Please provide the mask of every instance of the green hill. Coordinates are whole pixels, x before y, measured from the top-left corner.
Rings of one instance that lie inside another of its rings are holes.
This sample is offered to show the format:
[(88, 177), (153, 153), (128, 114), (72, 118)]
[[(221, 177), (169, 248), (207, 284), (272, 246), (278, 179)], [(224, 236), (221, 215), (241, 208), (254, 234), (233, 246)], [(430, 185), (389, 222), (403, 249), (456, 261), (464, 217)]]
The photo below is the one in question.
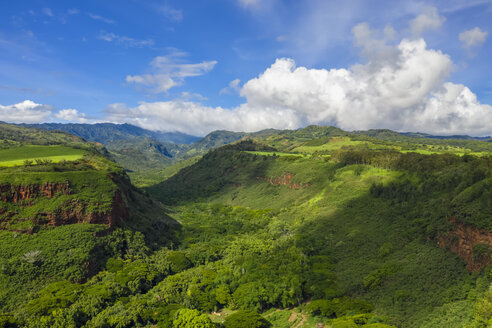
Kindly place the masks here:
[[(366, 150), (354, 141), (347, 149), (325, 147), (330, 154), (322, 155), (317, 154), (281, 156), (272, 151), (245, 151), (242, 144), (211, 151), (198, 162), (162, 183), (148, 189), (152, 195), (176, 208), (185, 230), (189, 230), (189, 251), (212, 242), (215, 234), (220, 246), (214, 242), (215, 252), (228, 252), (237, 240), (259, 243), (261, 249), (272, 247), (277, 251), (265, 262), (252, 256), (249, 263), (252, 276), (238, 281), (264, 287), (266, 295), (275, 295), (274, 288), (286, 289), (283, 275), (293, 273), (286, 269), (277, 272), (275, 258), (282, 256), (287, 264), (288, 259), (276, 245), (281, 240), (292, 240), (290, 252), (295, 250), (314, 263), (326, 276), (310, 287), (310, 278), (318, 274), (307, 267), (294, 274), (299, 281), (297, 297), (305, 301), (316, 299), (337, 299), (341, 296), (366, 300), (372, 304), (373, 314), (398, 327), (462, 327), (472, 322), (478, 296), (486, 290), (490, 283), (487, 266), (490, 262), (491, 244), (485, 243), (491, 235), (490, 212), (492, 208), (486, 187), (491, 176), (488, 154), (477, 157), (455, 155), (444, 149), (441, 154), (428, 155), (387, 150)], [(225, 225), (215, 209), (251, 209), (268, 212), (268, 219), (236, 219), (236, 230)], [(290, 303), (281, 305), (279, 296), (262, 303), (249, 303), (246, 307), (262, 311), (266, 307), (284, 307)], [(286, 135), (287, 144), (275, 138), (266, 140), (271, 144), (294, 149), (291, 144), (306, 142)], [(228, 286), (233, 296), (241, 289), (241, 283)], [(465, 225), (470, 234), (455, 233)], [(225, 255), (222, 259), (226, 268), (232, 260)], [(252, 223), (261, 224), (255, 228), (240, 228)], [(465, 250), (455, 250), (455, 244), (464, 244)], [(197, 231), (207, 236), (205, 240), (196, 237)], [(225, 239), (231, 228), (235, 238)], [(395, 149), (404, 145), (393, 143)], [(337, 322), (324, 319), (326, 324)], [(270, 279), (276, 282), (269, 288)], [(460, 258), (445, 248), (455, 251)], [(289, 305), (298, 305), (293, 299)]]
[[(79, 138), (63, 132), (51, 132), (2, 124), (0, 128), (1, 141), (0, 158), (0, 313), (6, 314), (16, 310), (19, 304), (24, 304), (48, 284), (62, 280), (84, 282), (105, 267), (107, 259), (114, 256), (127, 257), (141, 256), (151, 250), (170, 244), (174, 241), (174, 231), (180, 227), (160, 205), (152, 201), (144, 192), (133, 187), (123, 169), (105, 157), (107, 151), (99, 145), (88, 143)], [(4, 326), (3, 317), (0, 317), (0, 326)]]
[(23, 126), (53, 131), (63, 131), (80, 137), (88, 141), (98, 142), (105, 145), (111, 142), (119, 140), (131, 140), (138, 137), (141, 137), (153, 139), (157, 141), (180, 144), (190, 144), (200, 139), (197, 137), (177, 132), (163, 132), (147, 130), (133, 125), (127, 124), (99, 123), (95, 124), (53, 123), (44, 123), (42, 124), (24, 124)]
[[(137, 152), (141, 158), (150, 158), (157, 152), (175, 162), (160, 171), (165, 180), (148, 178), (156, 183), (142, 190), (131, 187), (124, 171), (105, 157), (104, 149), (90, 150), (98, 145), (85, 144), (87, 153), (80, 159), (58, 163), (48, 161), (4, 168), (9, 184), (31, 181), (41, 174), (38, 185), (43, 186), (45, 180), (61, 184), (50, 199), (42, 195), (45, 189), (28, 191), (40, 197), (30, 202), (13, 202), (12, 187), (2, 194), (16, 215), (7, 221), (35, 223), (21, 232), (16, 225), (7, 225), (0, 235), (1, 256), (0, 304), (5, 315), (0, 318), (0, 326), (55, 327), (330, 327), (374, 328), (407, 327), (487, 327), (492, 319), (491, 284), (492, 244), (491, 143), (477, 140), (414, 137), (383, 130), (349, 133), (333, 127), (310, 126), (296, 131), (269, 130), (245, 134), (220, 131), (204, 139), (195, 149), (204, 156), (190, 157), (186, 150), (166, 148), (152, 140), (141, 138), (138, 144), (117, 143), (120, 154), (128, 148), (128, 161)], [(53, 226), (47, 214), (44, 221), (30, 220), (32, 210), (47, 212), (67, 200), (79, 199), (87, 204), (81, 212), (104, 213), (105, 205), (109, 210), (118, 190), (124, 205), (116, 211), (124, 216), (114, 226), (87, 221)], [(70, 192), (65, 192), (64, 180), (70, 180)]]

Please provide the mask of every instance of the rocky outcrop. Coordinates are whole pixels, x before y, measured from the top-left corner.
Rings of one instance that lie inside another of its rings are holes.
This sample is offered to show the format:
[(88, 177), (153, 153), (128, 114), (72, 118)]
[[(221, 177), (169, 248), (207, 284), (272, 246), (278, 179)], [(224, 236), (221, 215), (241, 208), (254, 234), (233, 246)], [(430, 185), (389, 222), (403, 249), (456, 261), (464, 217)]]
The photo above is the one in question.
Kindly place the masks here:
[[(39, 212), (26, 220), (31, 220), (35, 225), (44, 226), (50, 226), (54, 227), (63, 225), (79, 223), (104, 224), (111, 228), (118, 222), (126, 220), (129, 216), (129, 210), (126, 199), (130, 192), (130, 187), (126, 188), (116, 189), (113, 195), (110, 206), (96, 203), (87, 204), (77, 199), (76, 194), (73, 194), (69, 182), (64, 183), (51, 183), (27, 185), (11, 185), (5, 184), (0, 186), (0, 201), (7, 203), (14, 203), (21, 208), (31, 206), (35, 199), (43, 197), (49, 199), (57, 197), (61, 195), (73, 195), (72, 199), (53, 211), (47, 212)], [(16, 212), (8, 211), (0, 206), (0, 229), (4, 228), (8, 229), (8, 222), (16, 216)], [(102, 209), (98, 211), (98, 206)]]
[(265, 181), (269, 182), (270, 184), (275, 186), (284, 185), (288, 186), (291, 189), (301, 189), (308, 188), (309, 184), (296, 183), (292, 181), (294, 177), (294, 175), (290, 173), (287, 173), (283, 175), (278, 177), (270, 178), (261, 177), (257, 177), (258, 180)]
[(19, 201), (33, 199), (31, 198), (44, 197), (51, 198), (58, 194), (70, 194), (70, 186), (68, 181), (64, 183), (50, 183), (27, 185), (12, 185), (8, 184), (0, 185), (0, 197), (1, 201), (5, 202), (9, 202), (18, 203)]
[(457, 227), (446, 234), (440, 235), (438, 239), (438, 247), (446, 248), (455, 253), (467, 263), (467, 267), (469, 271), (478, 271), (490, 264), (492, 264), (492, 259), (490, 255), (492, 250), (492, 232), (474, 227), (457, 221), (451, 221)]
[(51, 213), (38, 213), (33, 220), (36, 224), (54, 227), (69, 224), (81, 223), (102, 224), (112, 227), (118, 222), (126, 220), (129, 216), (129, 210), (118, 189), (114, 194), (110, 210), (106, 211), (87, 211), (84, 204), (77, 201), (73, 201), (70, 203), (65, 205), (63, 209), (59, 209)]

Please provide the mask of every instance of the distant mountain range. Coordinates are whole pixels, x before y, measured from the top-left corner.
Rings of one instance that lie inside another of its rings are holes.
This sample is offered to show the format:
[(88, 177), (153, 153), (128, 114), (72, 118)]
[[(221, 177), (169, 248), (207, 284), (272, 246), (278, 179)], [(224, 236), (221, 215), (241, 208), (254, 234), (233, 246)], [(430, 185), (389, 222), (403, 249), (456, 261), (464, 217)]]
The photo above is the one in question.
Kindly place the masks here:
[[(170, 132), (152, 131), (129, 124), (100, 123), (92, 124), (68, 123), (43, 123), (41, 124), (19, 124), (26, 127), (32, 127), (47, 130), (55, 130), (64, 131), (81, 137), (88, 141), (98, 142), (106, 145), (112, 142), (122, 140), (130, 140), (141, 137), (155, 140), (160, 142), (191, 145), (190, 148), (199, 151), (206, 150), (236, 141), (246, 136), (276, 134), (283, 130), (268, 129), (253, 133), (218, 130), (210, 133), (203, 138), (179, 132)], [(403, 136), (415, 138), (448, 139), (475, 140), (492, 140), (492, 136), (476, 137), (465, 135), (455, 135), (445, 136), (416, 132), (397, 132), (387, 129), (373, 129), (365, 131), (353, 131), (352, 134), (361, 134), (376, 137), (396, 137)]]
[(47, 130), (58, 130), (67, 132), (81, 137), (88, 141), (98, 142), (106, 145), (111, 142), (119, 140), (129, 140), (140, 137), (150, 138), (162, 142), (168, 142), (180, 144), (190, 144), (200, 139), (200, 137), (190, 135), (178, 132), (166, 132), (152, 131), (128, 124), (99, 123), (95, 124), (55, 123), (44, 123), (40, 124), (22, 124), (22, 126), (42, 129)]
[[(453, 143), (461, 147), (464, 142), (491, 141), (491, 137), (449, 136), (437, 136), (421, 133), (401, 133), (386, 129), (377, 129), (348, 132), (332, 126), (310, 126), (296, 130), (282, 130), (268, 129), (252, 133), (244, 132), (235, 132), (222, 130), (214, 131), (202, 138), (178, 132), (166, 132), (152, 131), (129, 124), (100, 123), (96, 124), (54, 123), (44, 123), (42, 124), (19, 124), (21, 126), (53, 131), (57, 130), (73, 134), (86, 140), (103, 144), (109, 152), (112, 159), (127, 170), (130, 176), (137, 185), (144, 185), (158, 179), (158, 177), (168, 175), (162, 170), (182, 160), (187, 159), (192, 163), (209, 150), (236, 142), (247, 137), (259, 140), (281, 140), (286, 145), (310, 140), (337, 136), (344, 137), (373, 138), (389, 142), (426, 143), (431, 144), (442, 143), (444, 139), (454, 139)], [(480, 148), (484, 146), (476, 145)]]

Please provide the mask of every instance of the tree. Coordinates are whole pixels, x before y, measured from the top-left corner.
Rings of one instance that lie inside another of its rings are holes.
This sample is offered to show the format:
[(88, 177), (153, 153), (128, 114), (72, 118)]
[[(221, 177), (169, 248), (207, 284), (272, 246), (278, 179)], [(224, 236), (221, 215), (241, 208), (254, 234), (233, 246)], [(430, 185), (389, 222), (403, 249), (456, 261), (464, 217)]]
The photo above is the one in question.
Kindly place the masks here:
[(224, 322), (224, 328), (244, 328), (246, 327), (251, 328), (267, 328), (272, 327), (271, 323), (257, 313), (252, 311), (240, 310), (235, 313), (228, 316)]
[(202, 314), (197, 310), (186, 309), (182, 309), (177, 311), (174, 318), (173, 323), (173, 327), (178, 328), (215, 328), (215, 325), (206, 314)]

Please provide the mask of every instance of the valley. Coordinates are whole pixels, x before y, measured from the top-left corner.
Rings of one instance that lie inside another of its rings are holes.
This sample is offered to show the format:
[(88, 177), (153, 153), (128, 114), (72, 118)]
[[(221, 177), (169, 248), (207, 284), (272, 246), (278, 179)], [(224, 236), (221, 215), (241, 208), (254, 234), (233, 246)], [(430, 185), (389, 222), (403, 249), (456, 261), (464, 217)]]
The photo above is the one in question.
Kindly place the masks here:
[[(469, 138), (446, 139), (425, 135), (407, 135), (385, 130), (347, 132), (334, 127), (312, 126), (297, 130), (267, 130), (254, 133), (214, 132), (202, 139), (157, 140), (164, 137), (126, 126), (85, 127), (81, 125), (56, 125), (54, 129), (0, 124), (0, 327), (344, 327), (378, 328), (401, 327), (486, 327), (492, 323), (491, 260), (492, 242), (491, 141)], [(107, 138), (118, 134), (120, 139)]]

